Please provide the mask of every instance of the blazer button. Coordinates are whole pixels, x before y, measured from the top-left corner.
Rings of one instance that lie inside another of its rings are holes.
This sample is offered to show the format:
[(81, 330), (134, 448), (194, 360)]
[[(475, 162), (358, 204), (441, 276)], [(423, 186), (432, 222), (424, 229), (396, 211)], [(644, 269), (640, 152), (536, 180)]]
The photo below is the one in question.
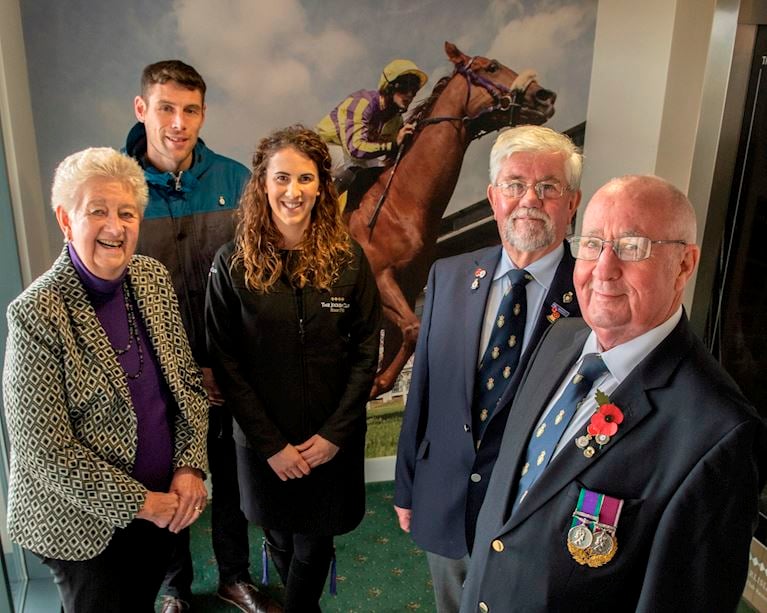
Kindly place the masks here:
[(492, 542), (492, 547), (495, 551), (501, 553), (504, 549), (504, 545), (502, 541), (497, 539)]
[(482, 613), (488, 613), (489, 611), (489, 607), (485, 602), (481, 601), (477, 604), (479, 608)]
[(471, 481), (475, 483), (477, 483), (481, 481), (482, 479), (481, 475), (478, 473), (472, 473), (470, 477)]
[(464, 424), (464, 426), (463, 427), (465, 432), (470, 432), (471, 428), (470, 428), (469, 424)]

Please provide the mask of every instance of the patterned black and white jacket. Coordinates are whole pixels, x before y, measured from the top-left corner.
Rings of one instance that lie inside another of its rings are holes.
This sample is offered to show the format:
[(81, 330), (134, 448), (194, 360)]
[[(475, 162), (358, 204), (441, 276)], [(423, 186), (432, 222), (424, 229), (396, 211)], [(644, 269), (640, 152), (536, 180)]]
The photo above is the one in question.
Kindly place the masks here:
[[(137, 436), (136, 418), (124, 374), (65, 248), (52, 267), (10, 304), (7, 314), (9, 332), (3, 376), (3, 390), (7, 424), (11, 443), (8, 528), (12, 540), (41, 556), (67, 560), (91, 559), (105, 549), (115, 530), (129, 524), (143, 505), (148, 490), (130, 475), (135, 458)], [(207, 472), (206, 441), (208, 404), (198, 366), (194, 362), (179, 314), (177, 300), (166, 269), (154, 259), (135, 255), (130, 262), (128, 275), (139, 310), (170, 391), (178, 407), (174, 419), (174, 469), (185, 465)]]

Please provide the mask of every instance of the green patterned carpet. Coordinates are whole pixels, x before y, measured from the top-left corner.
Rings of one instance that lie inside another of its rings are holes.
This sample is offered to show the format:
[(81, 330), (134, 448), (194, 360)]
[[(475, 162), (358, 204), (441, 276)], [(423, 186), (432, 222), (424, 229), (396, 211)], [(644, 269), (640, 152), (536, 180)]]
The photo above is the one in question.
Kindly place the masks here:
[[(367, 484), (367, 514), (361, 525), (353, 533), (336, 538), (338, 569), (338, 595), (334, 597), (326, 592), (321, 602), (323, 613), (387, 613), (417, 611), (423, 613), (432, 613), (435, 609), (433, 593), (425, 556), (399, 528), (392, 507), (393, 482)], [(193, 610), (198, 613), (236, 612), (238, 610), (215, 597), (218, 578), (210, 542), (209, 509), (206, 509), (199, 521), (192, 528), (192, 548), (195, 567)], [(251, 572), (257, 583), (261, 576), (261, 548), (262, 536), (259, 528), (251, 527)], [(271, 566), (267, 591), (281, 600), (281, 586), (276, 571)], [(737, 613), (753, 613), (753, 608), (741, 601)]]
[[(326, 592), (321, 602), (323, 613), (379, 613), (417, 611), (431, 613), (435, 609), (432, 589), (425, 556), (399, 528), (392, 506), (393, 482), (367, 484), (367, 515), (361, 524), (353, 533), (336, 538), (338, 578), (338, 594), (334, 597)], [(202, 613), (213, 613), (238, 610), (215, 597), (218, 576), (210, 542), (209, 511), (207, 510), (192, 528), (192, 549), (195, 567), (193, 610)], [(258, 583), (261, 577), (261, 550), (262, 534), (258, 528), (251, 527), (251, 574)], [(280, 599), (281, 585), (275, 569), (270, 567), (268, 592)]]

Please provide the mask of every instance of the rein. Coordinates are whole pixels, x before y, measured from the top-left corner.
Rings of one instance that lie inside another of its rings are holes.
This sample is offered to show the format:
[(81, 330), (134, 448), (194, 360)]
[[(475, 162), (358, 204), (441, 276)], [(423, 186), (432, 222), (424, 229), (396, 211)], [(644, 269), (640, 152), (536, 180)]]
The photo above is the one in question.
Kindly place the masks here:
[[(523, 106), (524, 95), (535, 78), (535, 74), (530, 71), (521, 73), (510, 88), (481, 76), (470, 68), (475, 58), (471, 58), (465, 65), (456, 66), (454, 72), (462, 75), (468, 83), (466, 99), (464, 107), (468, 107), (472, 85), (483, 87), (493, 97), (493, 104), (474, 115), (429, 117), (419, 121), (415, 130), (419, 130), (423, 127), (448, 121), (455, 121), (469, 125), (489, 114), (496, 112), (510, 112), (510, 118), (509, 125), (513, 127), (517, 124), (519, 111)], [(486, 135), (486, 131), (480, 129), (471, 132), (471, 141)]]

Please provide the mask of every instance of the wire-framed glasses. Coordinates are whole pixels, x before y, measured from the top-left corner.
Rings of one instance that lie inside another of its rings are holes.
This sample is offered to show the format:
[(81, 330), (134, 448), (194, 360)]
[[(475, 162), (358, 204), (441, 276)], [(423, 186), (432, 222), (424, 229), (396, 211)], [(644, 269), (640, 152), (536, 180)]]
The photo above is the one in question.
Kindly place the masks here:
[(572, 256), (577, 259), (593, 261), (598, 259), (602, 252), (605, 245), (609, 244), (614, 252), (620, 260), (634, 262), (646, 259), (650, 256), (653, 244), (674, 244), (687, 245), (685, 240), (653, 240), (643, 236), (626, 236), (611, 240), (607, 240), (597, 237), (575, 235), (567, 238)]
[(541, 181), (534, 184), (529, 184), (522, 181), (514, 180), (513, 181), (494, 183), (493, 186), (501, 191), (503, 196), (510, 198), (522, 198), (530, 188), (533, 188), (537, 196), (540, 200), (555, 199), (560, 198), (568, 188), (555, 181)]

